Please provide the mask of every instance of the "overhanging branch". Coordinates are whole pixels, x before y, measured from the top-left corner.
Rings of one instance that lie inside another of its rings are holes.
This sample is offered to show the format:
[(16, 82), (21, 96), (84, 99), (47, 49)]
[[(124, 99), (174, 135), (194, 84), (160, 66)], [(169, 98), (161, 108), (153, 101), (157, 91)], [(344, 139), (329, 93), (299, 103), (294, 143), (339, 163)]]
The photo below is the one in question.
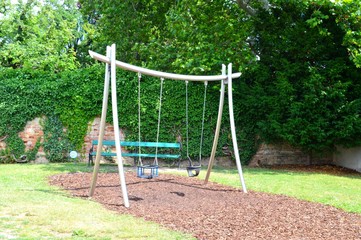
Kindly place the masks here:
[[(242, 9), (248, 14), (252, 16), (255, 16), (257, 13), (257, 11), (249, 5), (252, 0), (237, 0), (238, 6)], [(268, 10), (270, 5), (268, 0), (254, 0), (257, 1), (262, 4), (263, 9)]]

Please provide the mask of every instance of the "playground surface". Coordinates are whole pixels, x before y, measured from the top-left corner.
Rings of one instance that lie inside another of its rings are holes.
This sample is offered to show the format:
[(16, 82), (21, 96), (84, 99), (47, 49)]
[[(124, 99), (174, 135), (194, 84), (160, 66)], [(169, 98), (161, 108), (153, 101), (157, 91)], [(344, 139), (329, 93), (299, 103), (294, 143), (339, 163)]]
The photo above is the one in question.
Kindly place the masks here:
[[(192, 234), (196, 239), (345, 239), (361, 239), (361, 215), (346, 212), (330, 206), (295, 199), (290, 197), (250, 191), (246, 195), (242, 190), (210, 182), (206, 186), (200, 179), (167, 174), (160, 174), (159, 178), (149, 179), (137, 178), (134, 172), (129, 171), (125, 174), (130, 204), (130, 208), (124, 208), (119, 182), (119, 177), (117, 173), (99, 173), (97, 184), (92, 201), (96, 201), (102, 204), (107, 208), (122, 214), (128, 214), (158, 223), (167, 228)], [(73, 173), (52, 176), (49, 180), (51, 184), (59, 186), (70, 192), (73, 196), (87, 199), (91, 180), (92, 173)]]

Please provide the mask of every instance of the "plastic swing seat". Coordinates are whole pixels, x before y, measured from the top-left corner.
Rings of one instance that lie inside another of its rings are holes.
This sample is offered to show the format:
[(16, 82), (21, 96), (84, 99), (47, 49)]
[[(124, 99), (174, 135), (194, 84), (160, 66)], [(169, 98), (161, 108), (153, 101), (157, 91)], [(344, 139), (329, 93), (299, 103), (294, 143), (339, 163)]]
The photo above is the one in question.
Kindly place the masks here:
[(190, 177), (194, 177), (198, 176), (200, 172), (201, 166), (188, 166), (187, 168), (188, 176)]
[(152, 179), (154, 177), (158, 177), (158, 165), (145, 165), (141, 166), (137, 166), (137, 177), (147, 179)]

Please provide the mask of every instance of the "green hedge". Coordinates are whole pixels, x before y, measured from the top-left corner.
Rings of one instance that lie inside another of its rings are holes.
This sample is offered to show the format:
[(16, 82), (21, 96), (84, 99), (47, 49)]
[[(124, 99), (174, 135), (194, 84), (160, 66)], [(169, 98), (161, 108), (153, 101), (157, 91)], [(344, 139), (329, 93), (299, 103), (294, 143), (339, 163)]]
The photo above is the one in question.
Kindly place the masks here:
[[(0, 69), (0, 89), (3, 94), (0, 95), (0, 109), (3, 115), (0, 121), (0, 136), (9, 136), (6, 140), (8, 147), (1, 155), (12, 154), (18, 157), (24, 153), (25, 146), (17, 134), (24, 129), (25, 124), (36, 117), (46, 116), (44, 124), (44, 141), (43, 145), (48, 159), (53, 162), (66, 160), (68, 149), (81, 150), (89, 122), (101, 115), (104, 78), (104, 65), (95, 65), (90, 67), (77, 70), (59, 73), (49, 73), (16, 69)], [(175, 142), (179, 135), (182, 139), (182, 157), (186, 158), (185, 90), (185, 83), (181, 81), (164, 80), (160, 135), (159, 141)], [(127, 140), (138, 140), (138, 114), (137, 73), (118, 70), (117, 82), (119, 125), (125, 131)], [(160, 79), (143, 75), (141, 85), (141, 129), (142, 141), (156, 141), (159, 101)], [(200, 141), (204, 86), (203, 84), (189, 82), (189, 152), (194, 161), (198, 160)], [(209, 84), (208, 88), (206, 116), (204, 133), (203, 156), (209, 156), (212, 146), (218, 110), (219, 84)], [(227, 114), (224, 114), (224, 121), (219, 143), (219, 149), (231, 142), (228, 126)], [(107, 122), (112, 122), (111, 102), (109, 102), (107, 117)], [(65, 126), (67, 131), (62, 131)]]

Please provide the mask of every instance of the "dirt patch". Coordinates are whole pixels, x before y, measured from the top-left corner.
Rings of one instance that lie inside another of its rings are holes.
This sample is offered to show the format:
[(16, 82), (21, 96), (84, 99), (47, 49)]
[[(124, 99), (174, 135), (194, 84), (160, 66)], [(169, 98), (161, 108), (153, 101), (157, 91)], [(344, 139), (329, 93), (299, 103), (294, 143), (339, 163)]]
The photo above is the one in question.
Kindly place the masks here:
[[(320, 204), (297, 200), (290, 197), (255, 192), (251, 191), (245, 195), (241, 190), (213, 183), (203, 184), (203, 181), (197, 179), (165, 174), (161, 174), (158, 178), (148, 180), (137, 178), (134, 172), (126, 172), (126, 179), (131, 208), (124, 207), (117, 173), (99, 173), (98, 181), (93, 200), (101, 203), (107, 208), (118, 212), (132, 215), (156, 222), (170, 229), (177, 230), (189, 233), (199, 239), (327, 239), (361, 239), (361, 215), (348, 213), (335, 208)], [(49, 180), (51, 184), (60, 186), (69, 191), (76, 197), (88, 198), (91, 177), (91, 173), (76, 173), (52, 176)]]

